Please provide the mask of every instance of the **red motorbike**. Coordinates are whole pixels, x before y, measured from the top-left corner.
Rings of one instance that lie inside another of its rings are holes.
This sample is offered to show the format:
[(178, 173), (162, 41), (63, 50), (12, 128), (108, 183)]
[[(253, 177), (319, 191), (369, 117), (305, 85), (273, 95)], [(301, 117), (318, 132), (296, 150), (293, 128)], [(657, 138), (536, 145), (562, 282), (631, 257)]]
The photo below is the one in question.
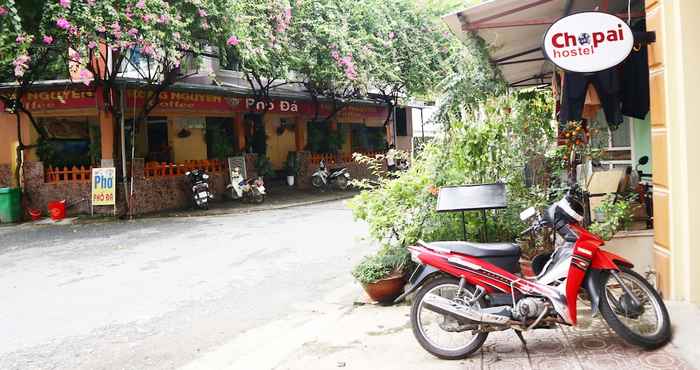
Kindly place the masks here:
[(523, 277), (519, 267), (520, 249), (518, 245), (509, 243), (478, 243), (453, 241), (424, 243), (409, 247), (411, 257), (418, 265), (410, 279), (411, 286), (397, 301), (417, 290), (410, 316), (413, 332), (420, 344), (431, 354), (444, 359), (463, 359), (478, 350), (487, 338), (489, 332), (513, 329), (523, 342), (522, 332), (535, 329), (554, 329), (558, 324), (577, 325), (577, 298), (589, 301), (594, 316), (599, 312), (614, 332), (630, 343), (649, 349), (658, 348), (670, 339), (670, 319), (663, 301), (654, 288), (641, 276), (632, 270), (633, 265), (624, 258), (601, 249), (603, 240), (582, 227), (584, 193), (573, 186), (563, 198), (551, 206), (541, 215), (531, 207), (519, 215), (523, 221), (532, 220), (532, 225), (522, 235), (547, 227), (554, 229), (560, 240), (560, 245), (533, 277)]

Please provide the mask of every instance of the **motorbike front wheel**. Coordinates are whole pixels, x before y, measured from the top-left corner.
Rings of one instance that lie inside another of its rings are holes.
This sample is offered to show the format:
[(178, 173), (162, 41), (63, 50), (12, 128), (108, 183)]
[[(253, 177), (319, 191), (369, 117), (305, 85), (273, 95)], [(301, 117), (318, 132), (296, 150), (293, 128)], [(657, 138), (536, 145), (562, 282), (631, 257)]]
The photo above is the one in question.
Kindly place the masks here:
[(323, 180), (318, 176), (313, 176), (311, 182), (313, 187), (314, 186), (316, 188), (321, 188), (323, 185)]
[[(414, 299), (410, 315), (410, 319), (414, 335), (424, 349), (438, 358), (449, 360), (463, 359), (480, 349), (489, 334), (485, 332), (474, 333), (475, 325), (468, 326), (459, 322), (455, 318), (435, 312), (427, 308), (424, 304), (425, 297), (430, 294), (435, 294), (448, 299), (454, 299), (459, 286), (459, 281), (455, 278), (448, 276), (443, 276), (430, 281), (421, 288)], [(464, 291), (465, 298), (471, 298), (474, 288), (466, 285)], [(485, 306), (484, 301), (480, 300), (473, 304), (478, 308)]]
[(348, 180), (345, 176), (341, 175), (337, 177), (335, 181), (338, 188), (342, 190), (346, 190), (348, 188), (349, 182), (348, 184)]
[(617, 278), (612, 271), (601, 275), (600, 296), (600, 311), (603, 317), (610, 327), (628, 343), (648, 349), (656, 349), (669, 341), (671, 334), (670, 320), (668, 312), (662, 299), (655, 289), (641, 276), (630, 269), (622, 267), (617, 273)]

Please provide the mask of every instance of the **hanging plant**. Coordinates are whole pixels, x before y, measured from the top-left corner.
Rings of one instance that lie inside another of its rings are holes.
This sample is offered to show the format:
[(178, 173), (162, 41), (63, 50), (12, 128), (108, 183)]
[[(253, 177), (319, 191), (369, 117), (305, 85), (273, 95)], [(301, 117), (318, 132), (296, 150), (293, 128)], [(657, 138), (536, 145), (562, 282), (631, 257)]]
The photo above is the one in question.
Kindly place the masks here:
[(181, 129), (177, 134), (178, 137), (181, 138), (186, 138), (190, 136), (191, 136), (191, 131), (187, 129)]

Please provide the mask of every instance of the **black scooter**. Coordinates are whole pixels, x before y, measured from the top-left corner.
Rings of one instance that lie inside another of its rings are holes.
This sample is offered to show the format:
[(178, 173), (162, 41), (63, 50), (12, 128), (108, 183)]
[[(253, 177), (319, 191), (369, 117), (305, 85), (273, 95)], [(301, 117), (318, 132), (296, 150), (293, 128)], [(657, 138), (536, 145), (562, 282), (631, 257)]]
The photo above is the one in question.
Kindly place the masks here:
[(213, 198), (213, 194), (210, 192), (208, 183), (209, 175), (204, 172), (206, 171), (199, 169), (193, 170), (185, 173), (191, 185), (192, 199), (195, 206), (200, 209), (209, 209), (208, 201)]

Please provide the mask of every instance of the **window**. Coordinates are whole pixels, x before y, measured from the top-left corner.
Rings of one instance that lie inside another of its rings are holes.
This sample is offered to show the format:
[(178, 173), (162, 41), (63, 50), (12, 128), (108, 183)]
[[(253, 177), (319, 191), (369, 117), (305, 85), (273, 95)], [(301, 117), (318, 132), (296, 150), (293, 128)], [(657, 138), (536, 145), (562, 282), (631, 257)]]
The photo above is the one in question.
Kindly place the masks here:
[(38, 125), (46, 131), (47, 138), (39, 140), (37, 144), (37, 154), (45, 166), (61, 167), (66, 166), (89, 166), (99, 162), (101, 154), (100, 139), (100, 129), (96, 117), (64, 117), (60, 118), (38, 118)]
[(396, 126), (397, 136), (408, 136), (407, 121), (407, 112), (406, 108), (396, 108)]
[(386, 135), (386, 131), (384, 127), (368, 127), (363, 124), (351, 124), (351, 132), (352, 152), (363, 152), (382, 151), (386, 149), (387, 144)]
[(236, 154), (237, 140), (234, 133), (232, 120), (230, 118), (210, 117), (206, 117), (206, 133), (207, 153), (208, 159), (219, 159), (223, 160)]
[(599, 114), (598, 119), (589, 123), (589, 129), (592, 130), (591, 139), (591, 145), (596, 148), (603, 149), (604, 151), (601, 161), (602, 168), (606, 170), (617, 168), (625, 168), (632, 165), (632, 140), (631, 119), (626, 116), (624, 120), (616, 130), (610, 130), (604, 118)]

